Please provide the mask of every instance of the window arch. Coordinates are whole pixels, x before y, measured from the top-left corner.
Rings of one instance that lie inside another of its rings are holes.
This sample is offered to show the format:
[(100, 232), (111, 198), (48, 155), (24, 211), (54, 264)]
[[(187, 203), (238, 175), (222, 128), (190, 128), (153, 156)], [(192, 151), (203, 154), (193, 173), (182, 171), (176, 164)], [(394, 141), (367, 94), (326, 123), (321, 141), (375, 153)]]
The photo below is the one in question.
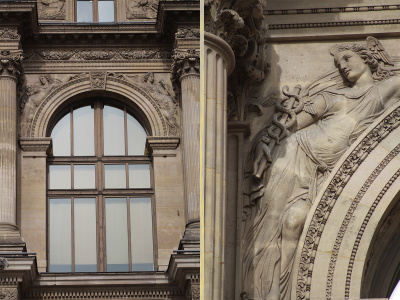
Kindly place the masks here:
[(154, 271), (153, 211), (153, 195), (151, 157), (147, 155), (145, 147), (147, 133), (140, 123), (130, 114), (127, 106), (115, 105), (115, 101), (105, 98), (89, 99), (78, 106), (71, 106), (58, 120), (51, 132), (53, 143), (52, 153), (48, 160), (48, 166), (49, 272), (89, 272), (104, 271), (111, 272)]

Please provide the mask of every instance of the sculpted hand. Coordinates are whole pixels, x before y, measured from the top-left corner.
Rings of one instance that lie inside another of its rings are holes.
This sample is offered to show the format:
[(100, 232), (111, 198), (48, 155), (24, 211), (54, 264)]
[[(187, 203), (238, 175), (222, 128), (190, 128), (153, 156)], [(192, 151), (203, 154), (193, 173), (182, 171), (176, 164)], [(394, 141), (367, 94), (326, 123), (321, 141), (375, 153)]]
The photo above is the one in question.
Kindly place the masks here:
[(264, 142), (259, 142), (256, 147), (253, 168), (253, 175), (257, 178), (261, 178), (262, 175), (269, 165), (270, 164), (267, 164), (272, 162), (271, 151), (267, 144), (263, 143)]

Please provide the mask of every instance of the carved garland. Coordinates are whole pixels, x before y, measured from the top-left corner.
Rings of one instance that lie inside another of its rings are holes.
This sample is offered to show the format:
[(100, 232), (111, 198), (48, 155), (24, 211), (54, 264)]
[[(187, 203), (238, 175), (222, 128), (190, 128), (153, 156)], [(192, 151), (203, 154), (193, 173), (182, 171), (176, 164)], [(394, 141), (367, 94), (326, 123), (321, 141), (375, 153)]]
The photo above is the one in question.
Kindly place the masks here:
[[(400, 144), (398, 144), (384, 159), (375, 169), (363, 185), (352, 202), (344, 219), (341, 226), (334, 245), (331, 256), (328, 272), (326, 292), (326, 299), (331, 299), (332, 293), (332, 289), (333, 279), (337, 258), (342, 241), (351, 219), (359, 203), (367, 191), (374, 181), (387, 165), (397, 156), (400, 151)], [(357, 236), (357, 240), (360, 238)], [(380, 194), (378, 198), (382, 195)]]
[(380, 201), (386, 193), (395, 180), (400, 176), (400, 168), (391, 178), (381, 191), (371, 206), (366, 216), (365, 217), (360, 229), (357, 235), (357, 237), (354, 243), (349, 262), (347, 271), (345, 289), (345, 300), (349, 299), (350, 287), (351, 276), (354, 264), (355, 259), (361, 239), (364, 233), (366, 227), (371, 217)]
[(319, 243), (319, 240), (331, 211), (343, 189), (355, 171), (373, 149), (396, 128), (400, 125), (400, 107), (398, 107), (383, 120), (360, 142), (341, 166), (331, 181), (324, 193), (315, 211), (307, 231), (305, 241), (301, 253), (300, 262), (297, 279), (296, 296), (297, 299), (310, 299), (311, 280), (314, 262)]
[(38, 50), (29, 50), (25, 52), (26, 60), (30, 61), (31, 60), (43, 59), (46, 60), (61, 60), (65, 61), (72, 60), (127, 60), (136, 59), (140, 60), (147, 59), (171, 59), (173, 54), (171, 50), (162, 49), (152, 50), (56, 50), (47, 50), (42, 49)]
[[(39, 116), (46, 105), (56, 94), (69, 87), (76, 84), (86, 81), (91, 81), (89, 74), (84, 74), (84, 77), (78, 77), (77, 79), (73, 79), (67, 83), (53, 89), (44, 99), (36, 112), (35, 116), (33, 120), (32, 125), (28, 134), (28, 137), (33, 137), (37, 124)], [(129, 87), (135, 90), (145, 97), (153, 106), (157, 112), (162, 123), (163, 130), (166, 137), (170, 133), (168, 132), (165, 120), (160, 111), (159, 107), (152, 97), (148, 96), (148, 94), (143, 91), (138, 87), (136, 85), (132, 84), (127, 81), (112, 77), (108, 76), (107, 80), (117, 82)]]

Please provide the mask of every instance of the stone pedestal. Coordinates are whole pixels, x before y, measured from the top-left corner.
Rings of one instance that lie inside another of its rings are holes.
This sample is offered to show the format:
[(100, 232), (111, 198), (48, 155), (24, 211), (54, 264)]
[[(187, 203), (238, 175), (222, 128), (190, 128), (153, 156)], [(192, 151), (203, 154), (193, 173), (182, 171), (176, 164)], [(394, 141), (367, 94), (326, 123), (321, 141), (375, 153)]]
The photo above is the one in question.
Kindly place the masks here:
[(204, 204), (203, 230), (202, 237), (202, 244), (204, 256), (204, 260), (201, 267), (204, 287), (204, 299), (212, 299), (219, 300), (224, 299), (223, 285), (224, 273), (224, 256), (226, 209), (226, 169), (227, 95), (227, 78), (234, 66), (234, 53), (226, 42), (212, 34), (205, 32), (204, 61), (205, 101), (201, 111), (202, 125), (202, 143), (201, 170), (203, 178), (201, 178), (201, 198)]

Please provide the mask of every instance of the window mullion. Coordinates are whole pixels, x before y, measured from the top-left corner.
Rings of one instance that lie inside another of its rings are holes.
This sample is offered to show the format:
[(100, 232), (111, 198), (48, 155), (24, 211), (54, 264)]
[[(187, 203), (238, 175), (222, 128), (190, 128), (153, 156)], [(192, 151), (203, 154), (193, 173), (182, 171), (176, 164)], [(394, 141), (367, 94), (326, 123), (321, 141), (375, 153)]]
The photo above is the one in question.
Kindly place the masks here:
[(126, 198), (127, 202), (127, 215), (128, 239), (128, 258), (129, 270), (131, 273), (132, 269), (132, 256), (131, 237), (131, 226), (130, 207), (130, 198), (128, 197)]
[(74, 156), (74, 148), (73, 131), (73, 110), (71, 107), (70, 116), (70, 134), (71, 144), (70, 142), (71, 146), (71, 156)]
[(99, 22), (99, 19), (98, 6), (99, 8), (98, 4), (98, 0), (93, 0), (93, 21), (95, 22)]
[(75, 231), (74, 212), (74, 197), (71, 197), (71, 253), (72, 257), (71, 262), (72, 266), (72, 272), (75, 272)]
[(124, 108), (124, 132), (125, 148), (125, 156), (129, 155), (128, 154), (128, 142), (127, 125), (127, 115), (126, 108)]

